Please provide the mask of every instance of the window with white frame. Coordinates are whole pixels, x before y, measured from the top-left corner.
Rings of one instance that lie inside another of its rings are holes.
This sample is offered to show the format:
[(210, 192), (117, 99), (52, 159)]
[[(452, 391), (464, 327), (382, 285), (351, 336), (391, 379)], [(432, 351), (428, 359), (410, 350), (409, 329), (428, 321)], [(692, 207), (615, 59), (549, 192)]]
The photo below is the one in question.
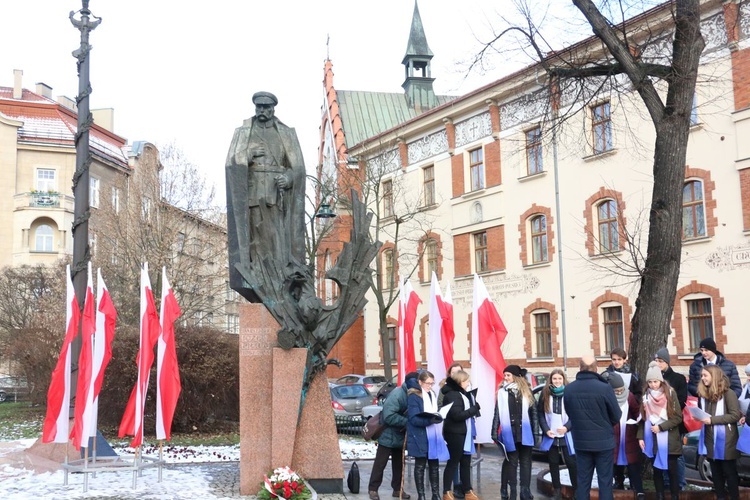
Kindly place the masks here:
[(536, 349), (536, 357), (552, 357), (552, 345), (551, 322), (551, 314), (547, 311), (539, 311), (532, 314), (534, 322), (534, 329)]
[(89, 231), (88, 238), (89, 249), (92, 256), (95, 256), (97, 251), (97, 235), (94, 231)]
[(604, 200), (597, 205), (598, 238), (599, 242), (599, 253), (608, 253), (620, 250), (617, 204), (615, 200)]
[(119, 213), (120, 209), (120, 189), (116, 187), (111, 187), (111, 200), (112, 208), (115, 213)]
[(388, 332), (388, 342), (390, 353), (391, 360), (391, 364), (397, 364), (397, 341), (396, 339), (397, 327), (393, 325), (389, 325), (387, 328)]
[(537, 263), (548, 262), (548, 247), (547, 226), (546, 215), (538, 215), (530, 219), (532, 250), (532, 263), (536, 264)]
[(383, 266), (384, 270), (382, 287), (385, 289), (391, 289), (395, 284), (394, 274), (395, 266), (394, 258), (395, 258), (394, 252), (392, 249), (388, 249), (383, 252)]
[(473, 234), (474, 252), (474, 257), (475, 273), (483, 273), (489, 271), (487, 236), (487, 232), (481, 232)]
[(425, 241), (424, 256), (425, 267), (424, 270), (425, 281), (430, 281), (433, 273), (438, 274), (438, 249), (437, 240), (430, 238)]
[(95, 208), (99, 208), (100, 200), (100, 180), (94, 177), (90, 177), (90, 182), (89, 201), (90, 207)]
[(384, 217), (390, 217), (394, 215), (393, 185), (393, 180), (388, 180), (383, 182), (382, 186), (383, 194), (383, 213)]
[(37, 176), (36, 181), (36, 190), (40, 192), (49, 192), (57, 190), (56, 177), (56, 171), (53, 169), (47, 169), (39, 168), (36, 172)]
[(541, 127), (536, 127), (525, 132), (526, 143), (527, 175), (533, 175), (543, 172), (542, 146), (541, 137)]
[(689, 180), (684, 184), (683, 191), (683, 239), (692, 239), (706, 236), (705, 211), (703, 191), (703, 183), (699, 180)]
[(239, 334), (239, 315), (235, 314), (228, 314), (226, 319), (227, 323), (227, 332), (231, 334)]
[(430, 166), (423, 168), (423, 178), (424, 200), (424, 206), (427, 207), (431, 206), (435, 204), (435, 189), (434, 166)]
[(142, 206), (141, 215), (143, 219), (150, 219), (151, 215), (152, 207), (152, 201), (150, 197), (142, 197)]
[(685, 300), (687, 322), (690, 347), (690, 352), (698, 351), (701, 340), (707, 338), (714, 338), (712, 305), (710, 298), (697, 298), (695, 299), (689, 299)]
[(36, 228), (35, 235), (35, 245), (34, 250), (38, 252), (53, 252), (54, 231), (52, 227), (46, 224), (41, 224)]
[(593, 150), (594, 154), (598, 154), (609, 151), (613, 148), (612, 137), (612, 130), (610, 102), (607, 101), (591, 107), (593, 143)]
[(482, 189), (485, 187), (485, 173), (483, 155), (483, 149), (482, 147), (469, 151), (470, 176), (471, 180), (471, 190), (474, 191)]
[(604, 334), (604, 344), (605, 350), (604, 354), (609, 355), (612, 350), (616, 347), (624, 348), (624, 334), (623, 311), (621, 305), (611, 305), (613, 306), (602, 307), (602, 323)]

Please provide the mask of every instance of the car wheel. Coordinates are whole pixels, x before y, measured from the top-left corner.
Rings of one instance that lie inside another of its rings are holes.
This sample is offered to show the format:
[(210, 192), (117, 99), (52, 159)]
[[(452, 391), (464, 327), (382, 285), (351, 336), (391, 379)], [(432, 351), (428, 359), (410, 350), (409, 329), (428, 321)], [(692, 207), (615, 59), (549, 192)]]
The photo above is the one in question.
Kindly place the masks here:
[(4, 402), (7, 398), (6, 392), (0, 391), (0, 403)]
[(709, 462), (705, 456), (701, 456), (698, 461), (698, 469), (701, 479), (708, 482), (712, 482), (711, 467)]

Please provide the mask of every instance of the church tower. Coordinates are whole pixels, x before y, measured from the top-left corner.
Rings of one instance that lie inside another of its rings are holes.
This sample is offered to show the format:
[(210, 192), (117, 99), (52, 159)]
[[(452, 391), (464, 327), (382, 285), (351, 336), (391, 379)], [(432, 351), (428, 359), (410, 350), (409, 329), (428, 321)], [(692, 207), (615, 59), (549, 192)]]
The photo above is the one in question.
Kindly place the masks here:
[(402, 86), (406, 94), (408, 105), (419, 113), (437, 106), (438, 102), (433, 89), (433, 83), (435, 79), (431, 77), (430, 63), (433, 54), (428, 45), (418, 7), (417, 1), (415, 0), (413, 16), (407, 48), (402, 63), (405, 67), (405, 80)]

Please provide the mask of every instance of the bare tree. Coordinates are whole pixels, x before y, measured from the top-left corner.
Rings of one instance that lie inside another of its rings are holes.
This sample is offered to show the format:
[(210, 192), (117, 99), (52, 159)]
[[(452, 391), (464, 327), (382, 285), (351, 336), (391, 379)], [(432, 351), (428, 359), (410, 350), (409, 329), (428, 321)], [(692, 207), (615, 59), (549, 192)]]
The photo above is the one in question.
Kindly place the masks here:
[[(603, 47), (599, 51), (586, 50), (592, 44), (577, 44), (566, 50), (547, 52), (548, 45), (528, 14), (526, 26), (513, 26), (500, 32), (487, 46), (492, 47), (509, 33), (522, 33), (536, 57), (540, 68), (547, 72), (554, 120), (558, 122), (565, 119), (565, 101), (579, 103), (604, 88), (630, 95), (635, 93), (651, 119), (656, 132), (654, 147), (652, 199), (649, 216), (649, 229), (645, 264), (640, 271), (640, 287), (632, 322), (630, 358), (637, 372), (645, 373), (651, 354), (664, 345), (669, 331), (680, 267), (682, 239), (682, 192), (691, 115), (701, 54), (705, 45), (700, 29), (701, 0), (683, 0), (667, 2), (628, 21), (625, 17), (640, 6), (642, 11), (650, 4), (646, 2), (572, 0), (575, 6), (584, 17)], [(525, 2), (519, 2), (526, 14), (532, 11)], [(484, 49), (474, 62), (479, 63), (488, 51)]]

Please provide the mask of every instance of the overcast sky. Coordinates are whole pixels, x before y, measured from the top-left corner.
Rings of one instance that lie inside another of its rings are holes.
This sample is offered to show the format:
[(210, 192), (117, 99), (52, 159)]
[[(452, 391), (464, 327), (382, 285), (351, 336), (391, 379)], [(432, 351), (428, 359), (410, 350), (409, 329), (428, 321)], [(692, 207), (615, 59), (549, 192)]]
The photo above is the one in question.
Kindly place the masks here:
[[(140, 0), (120, 1), (90, 0), (90, 11), (104, 20), (91, 34), (92, 54), (91, 58), (92, 108), (115, 108), (115, 132), (131, 141), (146, 140), (157, 144), (175, 141), (216, 186), (220, 204), (224, 199), (223, 165), (233, 130), (254, 113), (250, 97), (257, 90), (268, 90), (278, 95), (277, 117), (297, 130), (308, 170), (316, 164), (323, 89), (323, 64), (328, 53), (333, 64), (337, 89), (400, 92), (405, 73), (401, 61), (405, 52), (414, 4), (413, 0), (271, 0), (264, 2), (225, 0), (194, 2)], [(0, 86), (13, 86), (13, 69), (23, 69), (23, 86), (33, 90), (36, 82), (44, 82), (53, 88), (53, 96), (64, 95), (73, 98), (77, 91), (76, 60), (70, 55), (79, 45), (80, 35), (67, 18), (70, 11), (81, 9), (81, 0), (3, 1), (0, 33)], [(478, 39), (488, 40), (490, 24), (498, 25), (500, 17), (513, 11), (512, 0), (421, 0), (419, 6), (429, 45), (435, 55), (431, 67), (437, 93), (461, 95), (519, 68), (502, 63), (486, 74), (468, 74), (461, 63), (478, 50)], [(569, 8), (569, 2), (555, 1), (555, 8)]]

